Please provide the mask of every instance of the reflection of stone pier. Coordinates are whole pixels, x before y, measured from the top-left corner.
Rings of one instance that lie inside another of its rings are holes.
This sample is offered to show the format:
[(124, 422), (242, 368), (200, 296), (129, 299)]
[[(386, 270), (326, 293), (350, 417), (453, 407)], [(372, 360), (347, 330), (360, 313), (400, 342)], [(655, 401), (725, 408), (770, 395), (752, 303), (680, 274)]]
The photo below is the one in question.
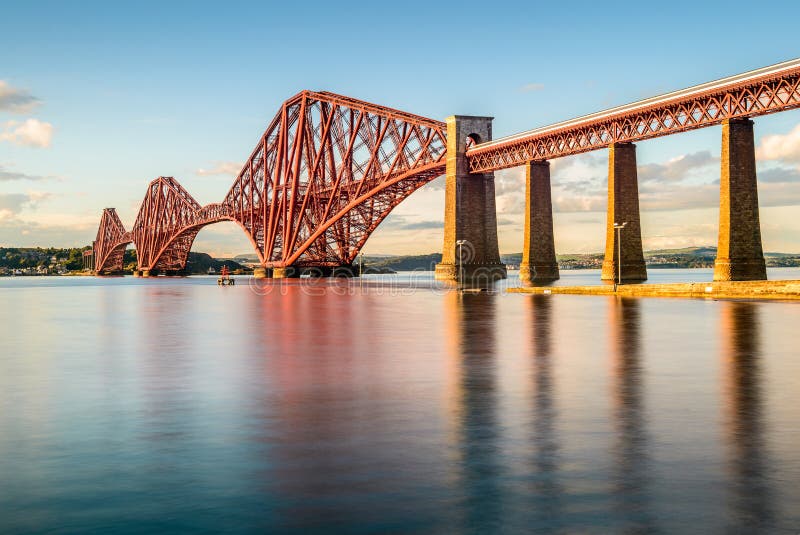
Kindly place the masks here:
[(622, 299), (609, 300), (610, 308), (609, 319), (612, 323), (613, 387), (613, 397), (614, 406), (613, 419), (617, 433), (617, 440), (614, 447), (615, 465), (615, 475), (612, 489), (616, 499), (616, 508), (624, 525), (623, 532), (642, 533), (652, 533), (656, 531), (655, 519), (650, 511), (651, 504), (649, 470), (647, 423), (643, 403), (641, 360), (641, 334), (640, 301), (633, 299)]
[(725, 410), (725, 429), (730, 452), (730, 466), (731, 487), (730, 506), (731, 532), (752, 533), (764, 533), (776, 528), (773, 524), (774, 515), (772, 503), (769, 460), (763, 438), (765, 434), (764, 425), (763, 395), (761, 390), (762, 372), (759, 312), (757, 304), (742, 302), (723, 303), (720, 330), (724, 379), (723, 402)]
[(501, 431), (498, 419), (496, 353), (495, 335), (497, 331), (494, 296), (483, 294), (465, 294), (451, 293), (446, 296), (449, 315), (454, 319), (455, 336), (459, 343), (453, 347), (457, 378), (455, 397), (458, 401), (454, 411), (457, 442), (456, 448), (460, 456), (460, 469), (458, 474), (464, 494), (463, 526), (454, 532), (497, 532), (503, 524), (503, 515), (499, 482), (502, 470), (497, 457)]
[(553, 526), (557, 524), (562, 512), (562, 501), (563, 489), (558, 479), (560, 460), (560, 447), (556, 425), (558, 413), (555, 401), (552, 355), (553, 326), (552, 301), (544, 296), (532, 296), (529, 302), (530, 323), (532, 338), (533, 373), (532, 378), (535, 389), (533, 401), (533, 467), (536, 475), (534, 489), (536, 498), (534, 506), (538, 523), (542, 526)]

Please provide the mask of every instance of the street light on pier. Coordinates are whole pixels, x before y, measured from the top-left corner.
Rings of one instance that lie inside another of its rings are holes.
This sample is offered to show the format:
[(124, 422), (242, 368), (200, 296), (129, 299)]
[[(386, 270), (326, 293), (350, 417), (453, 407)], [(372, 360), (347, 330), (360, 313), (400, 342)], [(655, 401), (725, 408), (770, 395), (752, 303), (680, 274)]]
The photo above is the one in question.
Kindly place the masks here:
[(622, 265), (621, 252), (621, 231), (627, 224), (627, 222), (619, 223), (615, 222), (613, 226), (617, 233), (618, 256), (617, 259), (618, 272), (617, 281), (615, 285), (615, 293), (617, 290), (617, 286), (621, 284)]
[(456, 240), (456, 244), (458, 247), (458, 284), (459, 288), (463, 287), (463, 267), (462, 250), (462, 246), (467, 243), (467, 240)]

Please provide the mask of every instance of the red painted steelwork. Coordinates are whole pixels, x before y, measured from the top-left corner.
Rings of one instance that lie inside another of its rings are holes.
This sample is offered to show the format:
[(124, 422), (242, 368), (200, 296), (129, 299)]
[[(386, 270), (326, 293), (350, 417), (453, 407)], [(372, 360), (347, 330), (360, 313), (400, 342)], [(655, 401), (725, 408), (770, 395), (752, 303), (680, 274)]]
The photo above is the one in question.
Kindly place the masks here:
[(114, 208), (105, 208), (103, 212), (97, 235), (93, 246), (95, 270), (99, 273), (106, 272), (116, 272), (123, 270), (123, 257), (127, 245), (133, 241), (132, 235), (126, 231), (119, 217)]
[[(137, 249), (139, 270), (183, 270), (194, 238), (203, 226), (225, 220), (235, 221), (243, 227), (257, 251), (261, 264), (268, 267), (303, 266), (334, 266), (351, 264), (369, 236), (396, 205), (418, 188), (444, 173), (446, 145), (445, 123), (330, 93), (304, 91), (285, 102), (243, 167), (223, 202), (202, 207), (173, 177), (159, 177), (150, 183), (131, 235)], [(110, 234), (101, 241), (99, 232), (95, 249), (121, 247)]]
[(487, 172), (522, 165), (529, 161), (540, 161), (605, 148), (616, 142), (632, 142), (719, 124), (726, 119), (758, 116), (800, 107), (800, 62), (795, 60), (781, 64), (695, 87), (587, 116), (478, 145), (468, 150), (467, 155), (471, 172)]

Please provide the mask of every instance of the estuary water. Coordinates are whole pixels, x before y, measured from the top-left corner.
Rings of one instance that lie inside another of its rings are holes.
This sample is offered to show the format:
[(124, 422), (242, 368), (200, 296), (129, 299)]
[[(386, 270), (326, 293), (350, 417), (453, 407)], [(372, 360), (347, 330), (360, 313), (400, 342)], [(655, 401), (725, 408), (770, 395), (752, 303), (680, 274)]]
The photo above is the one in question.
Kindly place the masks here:
[[(433, 283), (430, 273), (366, 277), (350, 281), (254, 281), (240, 277), (234, 287), (219, 287), (213, 277), (139, 279), (58, 277), (0, 279), (0, 533), (219, 533), (800, 533), (800, 303), (493, 294), (461, 294)], [(651, 282), (710, 279), (710, 270), (650, 271)], [(598, 273), (564, 271), (561, 283), (597, 282)], [(800, 278), (798, 270), (775, 270), (774, 278)]]

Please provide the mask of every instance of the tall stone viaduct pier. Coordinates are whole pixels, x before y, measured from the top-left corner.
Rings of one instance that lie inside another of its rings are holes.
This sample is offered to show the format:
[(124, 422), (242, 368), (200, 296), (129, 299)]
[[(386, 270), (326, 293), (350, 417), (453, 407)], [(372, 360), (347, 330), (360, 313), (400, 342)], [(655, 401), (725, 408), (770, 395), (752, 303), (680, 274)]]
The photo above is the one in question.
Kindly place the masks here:
[(521, 279), (540, 284), (559, 278), (555, 252), (551, 191), (550, 160), (600, 149), (608, 149), (608, 200), (605, 257), (601, 278), (607, 280), (642, 281), (647, 278), (642, 245), (635, 143), (648, 139), (721, 124), (722, 135), (719, 235), (714, 281), (766, 280), (760, 228), (753, 126), (753, 117), (800, 107), (800, 63), (797, 59), (495, 140), (492, 136), (492, 117), (453, 116), (442, 122), (329, 92), (302, 91), (285, 102), (256, 145), (222, 202), (202, 206), (172, 177), (158, 177), (149, 184), (132, 230), (127, 232), (113, 207), (103, 212), (91, 259), (97, 273), (121, 272), (125, 247), (135, 243), (138, 274), (181, 273), (196, 235), (204, 226), (222, 221), (236, 222), (250, 239), (260, 261), (255, 276), (293, 277), (311, 269), (322, 275), (353, 274), (353, 264), (369, 236), (400, 202), (436, 177), (446, 174), (445, 223), (442, 262), (436, 266), (435, 278), (480, 283), (507, 277), (498, 248), (494, 171), (524, 165), (526, 177), (526, 202)]
[[(486, 250), (497, 242), (493, 212), (489, 217), (476, 209), (494, 210), (494, 199), (487, 199), (487, 192), (493, 191), (491, 173), (504, 168), (526, 166), (526, 204), (521, 279), (534, 283), (551, 281), (559, 277), (555, 255), (549, 162), (553, 159), (600, 149), (608, 149), (608, 197), (605, 256), (601, 279), (616, 280), (621, 272), (621, 282), (643, 281), (647, 279), (642, 243), (637, 176), (636, 142), (657, 137), (720, 124), (722, 133), (718, 251), (714, 271), (714, 281), (766, 280), (766, 271), (761, 239), (754, 142), (753, 117), (800, 107), (800, 59), (779, 64), (499, 139), (484, 141), (482, 135), (491, 134), (490, 119), (456, 116), (448, 119), (447, 207), (445, 213), (445, 239), (442, 265), (437, 268), (437, 278), (453, 277), (450, 267), (459, 240), (475, 241), (479, 245), (473, 258), (463, 258), (468, 267), (463, 273), (468, 279), (475, 272), (502, 276), (502, 272), (486, 270), (499, 258), (497, 249)], [(479, 143), (464, 145), (465, 136)]]

